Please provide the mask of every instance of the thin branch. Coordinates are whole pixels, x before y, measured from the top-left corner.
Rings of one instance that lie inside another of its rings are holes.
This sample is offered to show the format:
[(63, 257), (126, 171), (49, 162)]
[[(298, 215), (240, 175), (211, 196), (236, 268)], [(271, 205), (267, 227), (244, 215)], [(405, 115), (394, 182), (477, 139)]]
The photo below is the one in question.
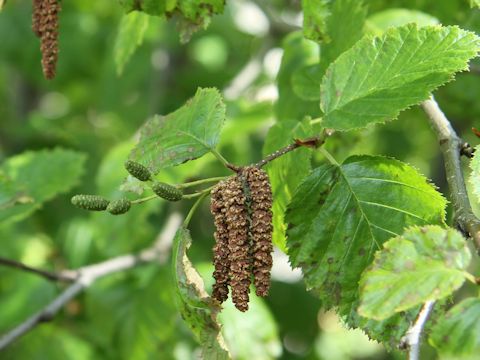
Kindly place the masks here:
[(295, 139), (295, 142), (284, 147), (274, 152), (252, 166), (260, 168), (272, 161), (298, 148), (302, 147), (306, 147), (317, 148), (321, 146), (325, 143), (326, 138), (332, 135), (333, 131), (329, 129), (325, 129), (322, 135), (306, 139)]
[(168, 253), (175, 233), (181, 222), (181, 216), (177, 213), (173, 213), (169, 218), (164, 228), (156, 240), (153, 246), (142, 251), (138, 254), (129, 254), (113, 258), (100, 263), (83, 267), (75, 270), (77, 277), (75, 281), (69, 286), (50, 303), (41, 310), (0, 338), (0, 350), (4, 349), (20, 337), (24, 335), (41, 323), (52, 320), (57, 313), (71, 300), (76, 296), (84, 289), (89, 287), (97, 280), (105, 276), (133, 268), (139, 265), (155, 262), (165, 263), (168, 258)]
[(297, 143), (293, 143), (289, 145), (282, 148), (267, 156), (263, 159), (254, 165), (255, 166), (259, 168), (263, 167), (264, 166), (270, 162), (294, 150), (300, 147), (301, 147), (301, 145)]
[(403, 339), (400, 345), (403, 348), (408, 349), (408, 353), (407, 360), (419, 360), (420, 350), (420, 342), (422, 333), (425, 325), (436, 302), (432, 301), (427, 301), (423, 306), (417, 317), (415, 321), (409, 329)]
[(472, 238), (476, 248), (480, 253), (480, 221), (474, 214), (471, 207), (467, 192), (461, 165), (460, 153), (463, 143), (456, 133), (451, 124), (439, 107), (433, 97), (422, 103), (422, 108), (426, 113), (437, 136), (443, 156), (445, 165), (447, 180), (450, 191), (452, 204), (454, 209), (455, 222), (461, 231), (468, 236)]
[(175, 185), (178, 188), (182, 189), (199, 185), (202, 185), (208, 183), (221, 181), (221, 180), (225, 179), (225, 176), (221, 176), (219, 177), (215, 177), (203, 179), (198, 180), (184, 183)]
[(40, 276), (52, 281), (56, 281), (71, 282), (77, 280), (77, 274), (71, 271), (53, 272), (36, 268), (26, 265), (18, 261), (0, 257), (0, 265), (4, 266), (9, 267), (23, 271), (32, 273)]

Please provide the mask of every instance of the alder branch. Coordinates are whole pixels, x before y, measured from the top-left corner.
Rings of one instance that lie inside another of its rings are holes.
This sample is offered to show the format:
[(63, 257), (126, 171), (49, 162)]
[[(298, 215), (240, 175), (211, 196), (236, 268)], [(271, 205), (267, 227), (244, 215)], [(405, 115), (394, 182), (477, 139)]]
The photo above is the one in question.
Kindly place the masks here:
[(298, 148), (303, 147), (317, 148), (323, 145), (326, 139), (333, 134), (333, 130), (329, 129), (325, 129), (322, 134), (318, 136), (305, 139), (295, 139), (294, 143), (288, 145), (270, 154), (260, 161), (253, 165), (254, 166), (260, 168), (264, 166), (270, 162)]
[(52, 320), (55, 316), (65, 305), (82, 291), (90, 286), (97, 280), (105, 276), (134, 268), (139, 265), (156, 262), (163, 263), (167, 261), (169, 252), (173, 238), (177, 229), (181, 223), (181, 216), (177, 213), (172, 213), (168, 219), (164, 228), (157, 238), (153, 245), (137, 254), (129, 254), (113, 258), (97, 264), (89, 265), (73, 271), (77, 275), (76, 280), (44, 308), (4, 335), (0, 339), (0, 350), (4, 349), (16, 340), (40, 324)]
[(408, 349), (408, 353), (407, 360), (419, 360), (420, 350), (420, 342), (422, 333), (426, 323), (434, 306), (435, 302), (433, 301), (427, 301), (423, 306), (418, 315), (415, 321), (410, 328), (409, 328), (400, 345), (401, 348)]
[(77, 272), (67, 270), (59, 272), (53, 272), (45, 270), (35, 268), (24, 264), (18, 261), (1, 257), (0, 258), (0, 265), (35, 274), (51, 281), (71, 282), (76, 280), (78, 276)]
[(475, 216), (471, 207), (467, 192), (463, 173), (461, 165), (461, 150), (463, 143), (456, 133), (451, 124), (442, 111), (432, 96), (430, 99), (423, 102), (421, 106), (428, 116), (431, 125), (436, 133), (444, 160), (446, 175), (451, 197), (452, 204), (454, 209), (454, 216), (455, 222), (458, 227), (467, 237), (471, 237), (478, 252), (480, 252), (480, 220)]

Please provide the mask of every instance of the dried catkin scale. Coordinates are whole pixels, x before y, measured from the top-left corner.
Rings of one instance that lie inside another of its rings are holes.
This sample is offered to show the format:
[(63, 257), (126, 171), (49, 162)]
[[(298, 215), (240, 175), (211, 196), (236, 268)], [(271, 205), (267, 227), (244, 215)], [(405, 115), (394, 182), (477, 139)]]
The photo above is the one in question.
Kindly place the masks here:
[[(55, 77), (56, 69), (56, 65), (58, 58), (58, 33), (59, 21), (58, 16), (61, 9), (60, 2), (57, 0), (41, 0), (41, 5), (38, 0), (34, 6), (33, 25), (32, 23), (33, 30), (41, 39), (42, 67), (44, 75), (47, 79), (52, 79)], [(38, 14), (34, 14), (36, 10)]]
[(36, 36), (40, 38), (41, 36), (40, 26), (42, 17), (42, 6), (43, 0), (33, 0), (32, 9), (32, 29)]
[(214, 271), (213, 276), (215, 280), (215, 284), (213, 286), (212, 297), (220, 302), (224, 302), (228, 297), (229, 290), (228, 288), (230, 276), (230, 265), (228, 243), (228, 231), (225, 213), (227, 212), (223, 195), (226, 187), (226, 181), (221, 181), (211, 190), (211, 204), (210, 209), (213, 216), (216, 230), (214, 234), (215, 242), (213, 249), (214, 258), (213, 256)]
[(128, 212), (131, 206), (131, 202), (127, 199), (123, 198), (122, 199), (114, 200), (110, 202), (106, 209), (107, 211), (113, 215), (120, 215), (125, 213)]
[(249, 294), (249, 289), (251, 281), (251, 266), (250, 251), (248, 232), (249, 221), (246, 206), (246, 201), (241, 180), (236, 176), (226, 180), (225, 188), (223, 194), (226, 209), (225, 216), (228, 232), (228, 257), (230, 261), (230, 284), (232, 292), (232, 300), (235, 305), (240, 311), (244, 311), (248, 310)]
[(152, 185), (152, 189), (156, 195), (166, 200), (174, 202), (177, 201), (181, 200), (183, 197), (183, 191), (172, 185), (165, 183), (160, 182), (156, 182)]
[(79, 208), (92, 211), (102, 211), (106, 210), (109, 204), (108, 200), (100, 196), (96, 195), (76, 195), (72, 197), (71, 202), (73, 205)]
[(273, 249), (272, 240), (272, 233), (273, 229), (272, 222), (272, 214), (271, 210), (272, 204), (272, 192), (268, 176), (266, 172), (255, 167), (248, 167), (242, 170), (250, 189), (251, 205), (251, 227), (253, 266), (254, 283), (257, 295), (263, 297), (267, 296), (270, 288), (270, 279), (272, 263), (272, 254)]
[(148, 168), (147, 168), (141, 164), (130, 160), (127, 160), (124, 164), (126, 170), (134, 177), (141, 181), (147, 181), (151, 179), (151, 173)]

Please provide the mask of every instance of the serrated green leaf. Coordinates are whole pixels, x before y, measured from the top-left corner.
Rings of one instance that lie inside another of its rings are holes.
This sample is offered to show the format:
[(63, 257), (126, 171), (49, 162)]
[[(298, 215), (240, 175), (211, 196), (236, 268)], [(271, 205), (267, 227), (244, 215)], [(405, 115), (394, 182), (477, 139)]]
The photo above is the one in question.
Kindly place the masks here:
[(405, 227), (413, 225), (442, 224), (444, 220), (446, 201), (416, 170), (405, 164), (391, 158), (364, 156), (352, 156), (341, 165), (323, 165), (312, 172), (297, 189), (287, 209), (285, 221), (288, 225), (287, 236), (287, 246), (292, 265), (302, 268), (307, 286), (315, 291), (322, 300), (325, 307), (340, 306), (350, 307), (358, 297), (358, 281), (362, 272), (372, 261), (374, 252), (388, 239), (402, 233)]
[(456, 358), (470, 357), (472, 359), (476, 358), (480, 352), (480, 298), (467, 298), (455, 306), (447, 312), (443, 319), (440, 319), (437, 324), (433, 327), (429, 340), (430, 344), (436, 348), (441, 355), (450, 355)]
[(0, 222), (7, 221), (18, 221), (29, 215), (47, 201), (59, 194), (67, 191), (77, 183), (83, 171), (85, 156), (77, 152), (59, 148), (53, 150), (29, 151), (7, 159), (0, 167), (0, 181), (5, 185), (0, 192)]
[(122, 74), (124, 67), (134, 53), (137, 48), (142, 44), (146, 30), (147, 30), (149, 22), (149, 16), (141, 12), (135, 11), (123, 16), (119, 26), (119, 30), (115, 41), (114, 50), (114, 57), (116, 66), (117, 74)]
[(191, 329), (197, 340), (202, 345), (202, 358), (219, 360), (230, 359), (229, 354), (220, 331), (220, 327), (216, 319), (220, 307), (214, 303), (205, 290), (203, 280), (191, 263), (187, 256), (187, 251), (192, 241), (189, 230), (182, 226), (178, 230), (175, 236), (172, 262), (177, 286), (177, 300), (180, 312), (183, 318)]
[[(286, 252), (285, 236), (286, 226), (283, 220), (286, 207), (290, 200), (296, 188), (300, 183), (308, 174), (311, 168), (311, 151), (304, 149), (299, 149), (283, 156), (268, 164), (265, 168), (269, 175), (272, 188), (273, 198), (272, 213), (273, 211), (273, 241), (275, 245), (285, 252)], [(263, 150), (265, 156), (291, 143), (294, 138), (304, 138), (311, 135), (311, 127), (308, 121), (299, 122), (291, 121), (273, 125), (270, 129), (266, 138)]]
[(327, 32), (327, 20), (330, 14), (330, 6), (331, 0), (302, 0), (303, 16), (303, 31), (305, 38), (316, 41), (330, 41), (330, 38)]
[(421, 306), (408, 311), (398, 313), (388, 318), (381, 320), (377, 320), (363, 317), (358, 314), (357, 310), (359, 302), (356, 302), (348, 307), (343, 307), (338, 310), (339, 314), (348, 328), (359, 328), (367, 334), (369, 338), (383, 343), (384, 346), (388, 349), (394, 350), (398, 349), (398, 346), (405, 334), (415, 320), (421, 308)]
[(439, 86), (451, 80), (455, 72), (466, 70), (470, 59), (476, 56), (480, 48), (479, 38), (473, 33), (454, 27), (431, 26), (418, 28), (416, 24), (410, 24), (405, 26), (388, 30), (384, 35), (377, 37), (368, 36), (361, 40), (352, 48), (344, 53), (328, 68), (321, 87), (321, 107), (325, 115), (323, 126), (340, 130), (348, 130), (365, 127), (370, 124), (388, 121), (396, 118), (401, 111), (428, 98), (429, 94)]
[(198, 89), (194, 97), (178, 110), (165, 116), (156, 116), (145, 123), (141, 129), (140, 141), (132, 151), (129, 158), (146, 166), (155, 174), (163, 168), (171, 167), (202, 156), (216, 147), (225, 118), (225, 105), (219, 91), (210, 87), (205, 89)]
[(480, 149), (480, 145), (477, 145), (475, 148), (474, 156), (470, 162), (471, 173), (470, 176), (470, 182), (473, 188), (473, 191), (477, 199), (477, 201), (480, 201)]
[(462, 285), (465, 280), (465, 270), (471, 259), (471, 255), (461, 234), (453, 229), (445, 229), (439, 226), (414, 227), (406, 230), (403, 235), (391, 239), (383, 245), (383, 249), (377, 252), (373, 263), (363, 274), (359, 284), (361, 301), (358, 311), (361, 315), (370, 318), (381, 320), (430, 300), (438, 300), (451, 294)]
[(375, 13), (366, 20), (366, 30), (380, 36), (383, 32), (392, 27), (397, 27), (409, 24), (410, 23), (415, 23), (420, 27), (432, 25), (436, 25), (440, 23), (438, 19), (428, 14), (417, 10), (397, 8), (395, 9), (389, 9)]
[(320, 100), (320, 84), (323, 76), (329, 64), (333, 62), (338, 56), (350, 48), (362, 37), (364, 24), (366, 15), (366, 11), (362, 1), (354, 0), (337, 0), (328, 5), (328, 16), (325, 20), (325, 27), (324, 31), (332, 41), (321, 43), (321, 54), (319, 63), (302, 67), (294, 73), (292, 80), (293, 89), (298, 96), (305, 100)]

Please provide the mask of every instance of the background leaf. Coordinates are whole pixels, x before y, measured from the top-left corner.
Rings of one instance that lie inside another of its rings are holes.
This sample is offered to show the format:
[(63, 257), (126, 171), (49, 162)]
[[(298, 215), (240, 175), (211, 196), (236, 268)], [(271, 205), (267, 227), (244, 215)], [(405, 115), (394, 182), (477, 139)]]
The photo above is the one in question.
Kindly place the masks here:
[(125, 65), (134, 53), (137, 48), (142, 44), (145, 33), (148, 27), (150, 17), (142, 12), (135, 11), (128, 14), (124, 15), (119, 25), (119, 31), (115, 41), (114, 52), (114, 56), (117, 73), (122, 74)]
[(43, 203), (68, 190), (76, 185), (82, 174), (85, 157), (82, 153), (59, 148), (51, 150), (29, 151), (9, 158), (0, 166), (0, 182), (3, 186), (0, 191), (0, 222), (7, 220), (20, 220), (39, 208)]
[[(269, 175), (272, 188), (273, 198), (273, 203), (272, 207), (274, 231), (273, 232), (273, 243), (286, 252), (286, 244), (285, 236), (286, 226), (284, 222), (284, 216), (285, 210), (296, 188), (300, 183), (308, 174), (311, 168), (311, 151), (306, 148), (302, 148), (290, 153), (268, 164), (265, 168)], [(312, 130), (308, 120), (301, 122), (284, 122), (276, 124), (270, 128), (264, 146), (263, 153), (267, 155), (286, 145), (290, 144), (294, 138), (304, 138), (312, 135)]]
[(441, 355), (450, 355), (456, 358), (471, 357), (473, 360), (480, 352), (480, 298), (467, 298), (448, 311), (444, 318), (439, 320), (432, 330), (429, 341), (434, 347), (436, 347)]
[(410, 23), (416, 23), (420, 27), (439, 24), (439, 20), (431, 15), (417, 10), (411, 9), (395, 8), (397, 9), (389, 9), (375, 13), (368, 18), (366, 22), (366, 29), (376, 35), (380, 35), (385, 31), (392, 27), (397, 27), (409, 24)]
[(155, 173), (164, 168), (177, 165), (187, 161), (198, 158), (214, 149), (219, 139), (219, 135), (225, 119), (225, 106), (218, 90), (214, 89), (198, 89), (194, 97), (178, 110), (166, 116), (156, 116), (145, 123), (141, 129), (140, 141), (135, 147), (130, 155), (130, 159), (143, 164)]
[(321, 107), (325, 114), (323, 126), (340, 130), (347, 130), (364, 127), (369, 124), (387, 121), (396, 118), (401, 111), (426, 99), (435, 88), (451, 80), (453, 73), (467, 69), (468, 60), (476, 56), (480, 48), (480, 43), (476, 34), (453, 27), (432, 26), (419, 28), (414, 23), (403, 27), (390, 29), (379, 37), (367, 37), (358, 42), (355, 46), (340, 56), (328, 69), (322, 83), (321, 92), (322, 96)]
[(203, 280), (191, 263), (187, 256), (186, 252), (191, 243), (190, 231), (182, 226), (176, 233), (174, 241), (174, 251), (173, 264), (177, 289), (177, 296), (180, 312), (183, 318), (194, 333), (197, 340), (201, 345), (203, 358), (208, 359), (230, 359), (229, 353), (226, 347), (220, 331), (220, 327), (216, 319), (220, 307), (214, 303), (205, 291)]
[[(279, 330), (275, 319), (265, 299), (255, 296), (252, 288), (249, 305), (249, 310), (244, 313), (238, 311), (232, 302), (230, 298), (222, 304), (222, 310), (218, 315), (218, 320), (221, 325), (224, 338), (233, 359), (244, 360), (258, 359), (259, 360), (276, 359), (280, 357), (281, 353), (281, 342), (278, 332)], [(200, 263), (197, 268), (205, 283), (205, 287), (210, 292), (214, 282), (212, 275), (214, 269), (211, 263)]]
[(295, 32), (288, 35), (283, 41), (282, 45), (284, 50), (280, 68), (277, 77), (278, 95), (278, 99), (275, 105), (275, 112), (277, 121), (300, 121), (306, 116), (318, 116), (320, 112), (319, 106), (317, 101), (306, 101), (296, 94), (292, 85), (294, 74), (306, 65), (310, 65), (318, 63), (319, 55), (318, 45), (311, 41), (305, 39), (300, 32)]
[(331, 0), (302, 0), (303, 16), (303, 31), (305, 38), (316, 41), (330, 41), (330, 38), (327, 32), (327, 20), (330, 14), (330, 6)]
[(352, 47), (363, 35), (363, 31), (366, 14), (366, 10), (363, 1), (353, 0), (335, 0), (331, 6), (331, 13), (327, 20), (327, 29), (329, 36), (333, 39), (329, 43), (321, 45), (321, 50), (320, 63), (322, 75), (330, 64), (341, 54)]
[(480, 7), (480, 1), (478, 0), (469, 0), (471, 8), (472, 7)]
[(325, 10), (314, 9), (315, 13), (328, 13), (328, 15), (324, 20), (324, 34), (331, 40), (320, 43), (321, 50), (321, 54), (319, 63), (304, 66), (295, 71), (292, 78), (293, 89), (298, 96), (305, 100), (320, 100), (320, 86), (321, 80), (327, 68), (337, 57), (356, 43), (362, 37), (366, 13), (363, 1), (353, 0), (337, 0), (325, 6)]
[(172, 0), (120, 0), (126, 12), (137, 10), (145, 13), (151, 15), (171, 17), (175, 15), (178, 17), (178, 27), (180, 31), (180, 38), (182, 42), (187, 42), (196, 31), (206, 28), (210, 22), (212, 16), (223, 12), (225, 0), (204, 0), (194, 1)]
[(373, 264), (364, 272), (359, 284), (361, 303), (358, 311), (363, 316), (380, 320), (387, 318), (398, 312), (406, 310), (430, 300), (437, 300), (448, 296), (461, 286), (465, 280), (466, 268), (470, 262), (471, 255), (461, 234), (453, 229), (444, 229), (438, 226), (419, 227), (407, 229), (401, 236), (393, 238), (385, 243), (382, 250), (377, 251)]

